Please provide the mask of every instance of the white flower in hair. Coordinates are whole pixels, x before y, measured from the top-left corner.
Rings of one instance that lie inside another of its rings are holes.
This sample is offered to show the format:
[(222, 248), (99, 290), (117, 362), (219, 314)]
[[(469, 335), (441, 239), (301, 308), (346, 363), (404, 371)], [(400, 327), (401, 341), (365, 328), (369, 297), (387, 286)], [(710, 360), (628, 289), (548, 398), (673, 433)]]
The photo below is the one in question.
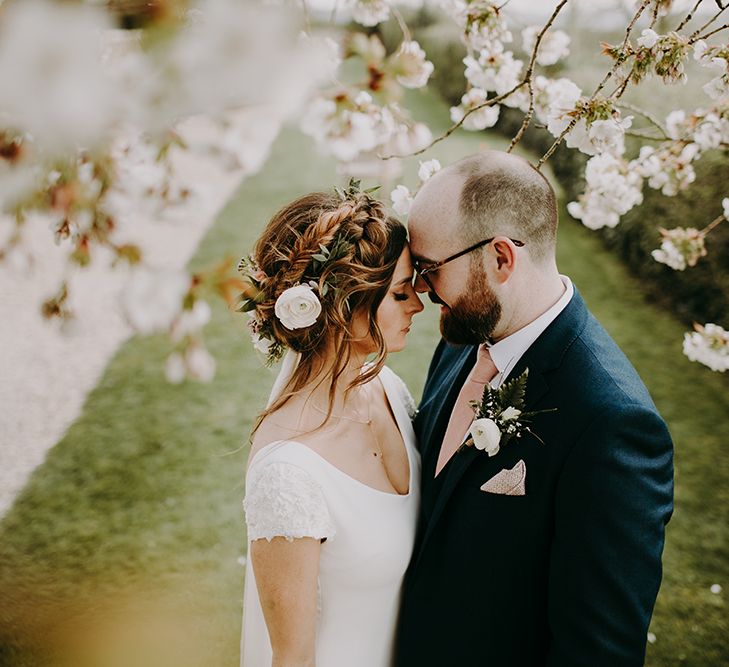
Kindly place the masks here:
[(285, 328), (292, 330), (309, 327), (315, 323), (321, 312), (322, 308), (321, 303), (311, 287), (307, 285), (297, 285), (286, 290), (279, 296), (275, 304), (275, 314)]

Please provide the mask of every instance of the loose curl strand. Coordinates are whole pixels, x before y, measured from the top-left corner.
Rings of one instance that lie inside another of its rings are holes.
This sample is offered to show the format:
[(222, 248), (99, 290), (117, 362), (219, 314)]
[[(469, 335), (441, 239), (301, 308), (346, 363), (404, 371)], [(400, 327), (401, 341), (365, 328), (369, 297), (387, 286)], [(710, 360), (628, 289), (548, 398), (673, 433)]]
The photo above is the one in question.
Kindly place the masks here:
[[(319, 428), (325, 425), (332, 414), (337, 387), (351, 359), (353, 345), (362, 340), (356, 338), (352, 326), (355, 317), (362, 313), (366, 319), (368, 336), (374, 348), (374, 361), (345, 390), (345, 398), (353, 389), (374, 379), (382, 369), (387, 353), (384, 337), (377, 323), (377, 311), (389, 288), (397, 262), (406, 244), (407, 230), (398, 220), (388, 215), (381, 203), (365, 193), (357, 193), (344, 200), (339, 195), (322, 192), (316, 192), (302, 196), (285, 206), (274, 215), (255, 245), (253, 256), (257, 265), (267, 275), (257, 308), (259, 317), (269, 322), (276, 341), (301, 354), (300, 362), (277, 400), (257, 416), (251, 439), (264, 419), (281, 408), (295, 395), (311, 383), (316, 387), (331, 378), (326, 415)], [(323, 311), (313, 326), (296, 330), (287, 330), (276, 317), (274, 311), (276, 300), (287, 288), (316, 280)], [(320, 254), (322, 245), (329, 249), (338, 238), (347, 243), (347, 252), (327, 262), (322, 270), (314, 275), (314, 256)], [(322, 296), (325, 284), (331, 288)], [(328, 353), (329, 366), (324, 365)]]

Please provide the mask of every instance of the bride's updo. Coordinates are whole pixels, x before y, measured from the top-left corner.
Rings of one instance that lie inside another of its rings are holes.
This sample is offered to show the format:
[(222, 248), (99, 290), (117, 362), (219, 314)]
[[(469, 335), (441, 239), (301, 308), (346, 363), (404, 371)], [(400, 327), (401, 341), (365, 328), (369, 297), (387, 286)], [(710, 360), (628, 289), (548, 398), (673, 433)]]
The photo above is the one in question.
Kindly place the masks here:
[[(285, 206), (273, 216), (254, 247), (250, 263), (256, 279), (254, 323), (276, 349), (288, 348), (301, 354), (300, 362), (283, 393), (260, 417), (259, 421), (282, 406), (291, 396), (313, 380), (321, 382), (331, 378), (329, 413), (331, 412), (336, 384), (351, 358), (352, 345), (365, 340), (375, 356), (373, 362), (347, 389), (366, 383), (379, 373), (386, 357), (385, 343), (376, 318), (378, 308), (387, 292), (398, 260), (406, 244), (406, 229), (398, 220), (388, 215), (382, 204), (367, 193), (351, 189), (347, 192), (316, 192), (302, 196)], [(303, 319), (297, 319), (298, 310), (286, 317), (290, 299), (304, 314)], [(352, 330), (355, 316), (359, 322), (357, 331)], [(321, 367), (326, 357), (330, 366)]]

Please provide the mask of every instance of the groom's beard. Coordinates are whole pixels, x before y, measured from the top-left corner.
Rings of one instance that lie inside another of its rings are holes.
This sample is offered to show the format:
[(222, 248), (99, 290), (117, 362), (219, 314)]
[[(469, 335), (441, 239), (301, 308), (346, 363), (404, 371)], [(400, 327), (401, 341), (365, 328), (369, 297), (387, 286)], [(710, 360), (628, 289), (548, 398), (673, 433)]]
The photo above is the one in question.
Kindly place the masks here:
[(447, 342), (458, 345), (479, 344), (490, 340), (501, 317), (502, 310), (501, 305), (493, 291), (488, 284), (482, 271), (476, 271), (470, 275), (465, 294), (444, 311), (441, 317), (440, 325), (441, 333)]

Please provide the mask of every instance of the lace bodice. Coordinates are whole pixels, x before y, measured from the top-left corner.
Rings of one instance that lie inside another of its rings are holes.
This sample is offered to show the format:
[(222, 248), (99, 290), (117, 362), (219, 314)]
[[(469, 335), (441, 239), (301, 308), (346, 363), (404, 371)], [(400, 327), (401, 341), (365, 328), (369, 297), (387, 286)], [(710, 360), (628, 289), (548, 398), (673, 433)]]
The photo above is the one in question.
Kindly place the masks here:
[(265, 538), (270, 541), (273, 537), (281, 536), (290, 541), (295, 538), (310, 537), (321, 539), (332, 537), (335, 532), (321, 487), (309, 473), (297, 465), (281, 461), (266, 462), (252, 475), (244, 503), (249, 540)]

